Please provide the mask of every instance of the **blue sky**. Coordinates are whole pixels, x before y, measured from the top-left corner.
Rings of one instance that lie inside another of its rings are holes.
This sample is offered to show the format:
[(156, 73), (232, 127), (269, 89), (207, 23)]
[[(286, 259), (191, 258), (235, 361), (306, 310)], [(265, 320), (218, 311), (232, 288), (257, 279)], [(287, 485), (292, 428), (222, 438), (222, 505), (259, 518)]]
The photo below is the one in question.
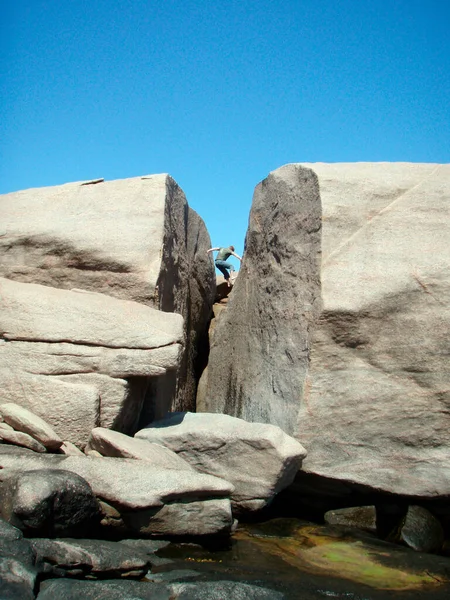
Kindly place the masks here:
[(289, 162), (404, 161), (450, 163), (450, 0), (156, 0), (3, 0), (0, 4), (0, 193), (102, 177), (109, 180), (167, 171), (182, 187), (190, 204), (205, 220), (214, 246), (233, 244), (241, 255), (254, 187), (271, 171)]

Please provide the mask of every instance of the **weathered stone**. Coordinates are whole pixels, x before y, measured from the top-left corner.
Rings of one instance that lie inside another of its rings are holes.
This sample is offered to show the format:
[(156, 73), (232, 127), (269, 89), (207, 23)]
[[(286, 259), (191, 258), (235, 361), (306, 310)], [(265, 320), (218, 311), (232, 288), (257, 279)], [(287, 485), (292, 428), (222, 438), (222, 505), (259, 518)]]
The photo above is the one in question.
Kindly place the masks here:
[[(0, 465), (4, 477), (15, 471), (46, 469), (63, 469), (76, 473), (88, 482), (97, 498), (115, 508), (122, 516), (131, 512), (141, 513), (141, 518), (146, 510), (147, 526), (140, 517), (138, 525), (140, 530), (144, 528), (150, 533), (148, 523), (153, 515), (158, 513), (156, 521), (159, 529), (164, 526), (168, 534), (172, 523), (172, 533), (176, 535), (185, 522), (182, 512), (190, 513), (191, 520), (200, 533), (202, 511), (209, 515), (204, 524), (204, 533), (213, 533), (212, 519), (215, 518), (217, 529), (224, 534), (224, 505), (228, 506), (228, 522), (227, 531), (230, 532), (233, 522), (229, 505), (229, 497), (234, 489), (233, 485), (217, 477), (188, 470), (162, 469), (144, 461), (129, 459), (104, 457), (100, 458), (54, 455), (33, 455), (29, 453), (17, 455), (3, 452), (0, 446)], [(218, 503), (215, 517), (209, 508), (213, 503), (204, 509), (203, 502), (224, 499), (225, 503)], [(177, 519), (172, 521), (173, 511), (165, 507), (166, 503), (177, 505)], [(163, 523), (163, 515), (167, 515), (167, 522)]]
[(205, 411), (225, 413), (251, 421), (269, 423), (279, 426), (289, 434), (295, 434), (300, 401), (304, 391), (309, 359), (311, 328), (321, 308), (319, 263), (320, 255), (321, 206), (317, 176), (310, 170), (297, 165), (288, 165), (273, 172), (255, 188), (241, 268), (225, 311), (221, 315), (214, 332), (208, 366), (207, 389), (203, 405)]
[(0, 314), (0, 325), (3, 339), (56, 343), (67, 342), (111, 348), (123, 348), (143, 350), (179, 343), (182, 339), (183, 320), (181, 316), (173, 313), (165, 314), (148, 306), (134, 302), (114, 298), (105, 294), (86, 292), (82, 290), (65, 290), (33, 284), (25, 284), (1, 278), (0, 283), (2, 310)]
[(179, 373), (177, 399), (173, 399), (175, 384), (172, 372), (162, 376), (154, 385), (154, 396), (147, 407), (149, 413), (170, 410), (172, 402), (176, 408), (184, 402), (193, 409), (195, 398), (195, 373), (198, 339), (209, 317), (214, 295), (214, 268), (205, 252), (211, 245), (203, 220), (188, 206), (182, 190), (167, 173), (107, 182), (80, 182), (47, 188), (27, 190), (0, 196), (0, 220), (5, 233), (0, 238), (0, 275), (17, 281), (67, 289), (77, 288), (97, 292), (125, 300), (130, 300), (169, 312), (183, 314), (185, 344)]
[(373, 533), (377, 533), (377, 518), (375, 506), (366, 506), (364, 507), (352, 507), (332, 510), (325, 513), (324, 518), (325, 523), (332, 525), (338, 525), (348, 527), (352, 527), (364, 530)]
[(53, 429), (42, 419), (30, 411), (21, 406), (14, 403), (5, 403), (0, 405), (0, 412), (5, 422), (12, 426), (15, 430), (26, 433), (42, 444), (46, 448), (50, 450), (56, 450), (61, 446), (62, 441)]
[(227, 581), (188, 583), (145, 583), (129, 581), (80, 581), (64, 579), (43, 582), (37, 600), (53, 600), (57, 598), (61, 600), (97, 600), (101, 598), (108, 598), (108, 600), (223, 600), (229, 598), (235, 600), (282, 600), (286, 597), (281, 593), (258, 586), (232, 581)]
[(148, 387), (149, 376), (158, 378), (177, 368), (183, 333), (183, 318), (176, 314), (165, 314), (148, 306), (99, 294), (70, 291), (0, 279), (1, 298), (4, 308), (0, 314), (0, 329), (6, 339), (13, 340), (0, 345), (0, 382), (4, 399), (17, 403), (49, 422), (61, 437), (82, 447), (86, 444), (90, 430), (99, 425), (133, 433), (136, 429)]
[(0, 539), (10, 541), (18, 540), (23, 538), (23, 534), (21, 530), (15, 527), (0, 517)]
[(99, 521), (100, 515), (98, 503), (88, 483), (77, 474), (65, 470), (39, 469), (40, 470), (24, 471), (12, 475), (4, 480), (2, 490), (2, 517), (15, 526), (31, 535), (52, 537), (56, 535), (63, 536), (81, 536)]
[(438, 552), (441, 548), (444, 541), (444, 534), (443, 529), (439, 521), (426, 509), (419, 506), (412, 505), (408, 507), (405, 519), (400, 528), (399, 533), (399, 539), (408, 546), (419, 552)]
[(269, 504), (276, 494), (292, 482), (306, 452), (298, 442), (283, 432), (280, 428), (270, 424), (250, 423), (234, 417), (212, 413), (174, 413), (166, 418), (151, 424), (146, 428), (136, 433), (136, 437), (164, 445), (188, 462), (199, 472), (211, 474), (231, 482), (235, 488), (232, 497), (233, 510), (238, 513), (258, 510)]
[(13, 430), (0, 429), (0, 441), (28, 448), (36, 452), (42, 453), (46, 453), (46, 448), (42, 444), (26, 433), (20, 432)]
[(48, 539), (32, 539), (31, 544), (35, 551), (38, 558), (47, 564), (47, 574), (52, 573), (56, 576), (96, 577), (111, 578), (128, 577), (140, 580), (149, 571), (150, 561), (147, 555), (129, 547), (109, 541), (80, 539), (81, 540), (65, 539), (52, 540)]
[(311, 364), (300, 408), (298, 436), (309, 452), (301, 468), (306, 472), (393, 493), (421, 497), (449, 496), (450, 492), (450, 452), (448, 432), (450, 427), (449, 349), (450, 331), (450, 219), (450, 165), (394, 163), (317, 164), (308, 165), (318, 174), (323, 208), (322, 313), (311, 346)]
[(151, 463), (156, 466), (163, 468), (187, 470), (192, 470), (191, 465), (165, 446), (125, 435), (118, 432), (102, 428), (96, 428), (92, 430), (88, 443), (88, 447), (93, 450), (97, 450), (101, 455), (106, 456), (122, 458), (130, 458), (144, 460)]
[(233, 521), (229, 498), (200, 499), (198, 500), (192, 499), (168, 502), (161, 508), (144, 510), (122, 511), (121, 516), (126, 527), (141, 536), (153, 535), (158, 536), (192, 536), (230, 534)]
[(72, 443), (67, 441), (64, 441), (61, 446), (58, 450), (58, 454), (59, 453), (69, 456), (83, 456), (84, 454), (79, 448)]
[(29, 541), (21, 538), (12, 540), (10, 536), (0, 536), (0, 598), (7, 600), (34, 600), (35, 597), (34, 590), (36, 586), (38, 571), (36, 564), (36, 555)]

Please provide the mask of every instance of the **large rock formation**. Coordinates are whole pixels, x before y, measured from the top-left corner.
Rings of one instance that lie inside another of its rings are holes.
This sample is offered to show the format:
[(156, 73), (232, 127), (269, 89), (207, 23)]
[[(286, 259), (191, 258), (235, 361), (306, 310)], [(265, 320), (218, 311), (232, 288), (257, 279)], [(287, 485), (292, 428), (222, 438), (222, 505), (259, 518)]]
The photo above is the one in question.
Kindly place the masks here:
[(427, 497), (450, 494), (450, 447), (448, 433), (450, 426), (450, 373), (449, 369), (450, 339), (450, 165), (420, 164), (321, 164), (309, 165), (318, 174), (323, 207), (322, 312), (312, 343), (311, 364), (299, 416), (299, 437), (309, 452), (302, 467), (306, 472), (365, 485), (389, 492)]
[(213, 336), (209, 361), (206, 392), (201, 404), (204, 411), (225, 413), (251, 421), (264, 422), (277, 425), (290, 434), (295, 432), (300, 399), (302, 395), (308, 367), (311, 327), (320, 309), (320, 276), (319, 271), (321, 212), (317, 176), (310, 170), (297, 165), (288, 165), (271, 173), (255, 190), (246, 239), (244, 259), (228, 303), (228, 308), (220, 316)]
[[(272, 173), (255, 191), (242, 268), (226, 310), (221, 314), (214, 333), (205, 402), (208, 410), (222, 411), (256, 421), (275, 423), (290, 432), (294, 431), (308, 452), (302, 468), (302, 473), (386, 492), (425, 497), (450, 494), (449, 406), (450, 273), (450, 165), (389, 163), (321, 164), (288, 165)], [(322, 226), (321, 291), (315, 265), (319, 257), (319, 204), (315, 177), (309, 169), (318, 175), (323, 211)]]
[[(37, 414), (51, 425), (62, 440), (68, 440), (82, 447), (86, 444), (91, 430), (97, 426), (107, 427), (126, 432), (136, 432), (149, 378), (159, 378), (176, 369), (183, 340), (183, 320), (180, 315), (172, 313), (167, 314), (136, 302), (121, 300), (102, 294), (66, 290), (18, 282), (0, 278), (0, 300), (2, 307), (0, 314), (0, 382), (5, 410), (5, 420), (9, 420), (8, 403), (17, 403)], [(20, 430), (29, 433), (26, 427)]]
[(0, 220), (3, 226), (0, 241), (0, 275), (12, 280), (69, 290), (75, 288), (103, 293), (122, 300), (129, 300), (168, 312), (180, 313), (185, 319), (185, 342), (177, 377), (171, 372), (151, 382), (152, 405), (146, 407), (147, 419), (171, 409), (193, 409), (195, 405), (197, 346), (209, 318), (215, 287), (214, 270), (206, 251), (210, 246), (210, 239), (202, 220), (188, 205), (182, 191), (170, 176), (164, 174), (107, 182), (100, 180), (74, 183), (48, 188), (31, 189), (0, 196)]

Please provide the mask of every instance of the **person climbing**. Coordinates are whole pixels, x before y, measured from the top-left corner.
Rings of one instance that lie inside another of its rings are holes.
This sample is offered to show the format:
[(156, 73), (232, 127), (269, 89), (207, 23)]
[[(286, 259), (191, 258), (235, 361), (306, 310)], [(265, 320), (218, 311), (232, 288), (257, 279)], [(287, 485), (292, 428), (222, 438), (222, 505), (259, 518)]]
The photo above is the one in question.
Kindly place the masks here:
[(222, 273), (229, 287), (231, 287), (230, 274), (232, 272), (235, 270), (233, 265), (226, 260), (232, 255), (240, 261), (243, 259), (234, 252), (235, 248), (232, 245), (228, 247), (214, 247), (208, 250), (207, 253), (218, 251), (215, 261), (215, 265)]

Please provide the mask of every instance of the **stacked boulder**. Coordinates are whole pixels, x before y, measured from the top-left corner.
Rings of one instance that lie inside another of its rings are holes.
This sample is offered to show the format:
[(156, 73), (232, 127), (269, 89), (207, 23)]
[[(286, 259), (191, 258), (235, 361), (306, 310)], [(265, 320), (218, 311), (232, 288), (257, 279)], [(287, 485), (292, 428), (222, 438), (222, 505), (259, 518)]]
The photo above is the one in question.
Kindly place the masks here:
[(106, 428), (96, 427), (91, 431), (84, 453), (72, 445), (65, 444), (46, 422), (20, 406), (9, 403), (0, 405), (0, 413), (4, 421), (0, 428), (0, 462), (3, 498), (0, 513), (11, 523), (30, 534), (72, 535), (91, 528), (99, 535), (101, 531), (143, 536), (230, 534), (236, 516), (248, 515), (269, 505), (280, 491), (292, 482), (305, 455), (303, 447), (276, 426), (250, 423), (225, 415), (185, 413), (174, 413), (142, 430), (133, 437)]
[(97, 180), (22, 191), (0, 196), (0, 219), (3, 225), (0, 240), (0, 305), (0, 350), (2, 354), (0, 378), (4, 401), (17, 402), (46, 417), (62, 437), (83, 447), (91, 429), (96, 426), (109, 427), (132, 434), (143, 424), (174, 409), (194, 409), (200, 343), (209, 321), (215, 285), (213, 264), (205, 252), (211, 245), (204, 223), (188, 205), (181, 189), (170, 176), (162, 174), (108, 182)]

